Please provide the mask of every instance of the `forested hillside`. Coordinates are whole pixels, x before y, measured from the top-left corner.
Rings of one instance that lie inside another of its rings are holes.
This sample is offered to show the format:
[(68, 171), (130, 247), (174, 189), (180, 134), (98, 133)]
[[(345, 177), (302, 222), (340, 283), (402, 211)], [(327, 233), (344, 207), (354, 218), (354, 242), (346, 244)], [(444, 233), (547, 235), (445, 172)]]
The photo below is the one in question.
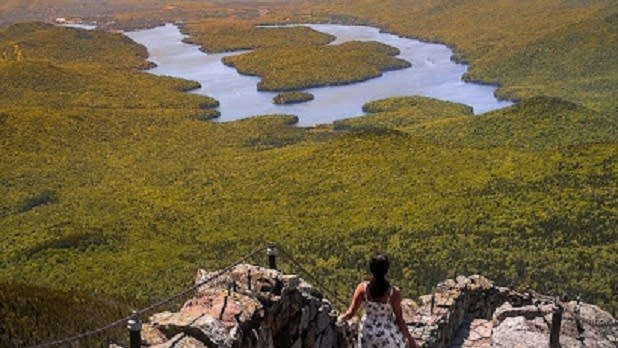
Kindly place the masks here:
[[(140, 90), (139, 105), (124, 103), (88, 107), (60, 101), (50, 107), (42, 105), (47, 99), (73, 93), (56, 88), (20, 95), (21, 103), (8, 103), (14, 90), (4, 89), (2, 120), (4, 198), (2, 223), (6, 238), (3, 247), (2, 278), (61, 288), (105, 289), (109, 292), (151, 299), (181, 285), (197, 264), (218, 266), (264, 239), (284, 239), (287, 245), (335, 280), (357, 274), (346, 261), (326, 256), (326, 236), (337, 236), (340, 244), (348, 241), (367, 253), (380, 244), (359, 243), (354, 231), (400, 229), (391, 236), (400, 242), (383, 246), (397, 257), (418, 255), (401, 246), (431, 231), (448, 236), (458, 233), (507, 233), (512, 244), (520, 240), (534, 250), (547, 246), (543, 232), (568, 244), (572, 251), (584, 246), (600, 258), (615, 247), (615, 187), (616, 118), (555, 99), (539, 99), (475, 118), (468, 114), (467, 108), (421, 99), (415, 104), (398, 103), (396, 112), (419, 121), (389, 130), (369, 127), (359, 133), (337, 133), (325, 128), (310, 129), (294, 128), (286, 118), (256, 118), (221, 125), (195, 120), (195, 114), (202, 111), (197, 96), (182, 94), (176, 80), (162, 79), (135, 72), (135, 77), (154, 82)], [(463, 256), (456, 261), (439, 261), (440, 254), (427, 253), (427, 263), (401, 263), (414, 278), (433, 275), (429, 285), (453, 268), (453, 262), (461, 262), (470, 271), (482, 271), (501, 281), (513, 276), (509, 248), (501, 244), (494, 250), (507, 267), (467, 264)], [(593, 294), (609, 300), (611, 259), (589, 264), (607, 271), (586, 273), (591, 286), (607, 289)], [(4, 85), (14, 80), (25, 84), (21, 68), (40, 62), (5, 63)], [(548, 287), (566, 287), (570, 280), (555, 282), (527, 273), (520, 281)], [(471, 247), (452, 248), (458, 244), (449, 238), (425, 245), (435, 251), (452, 249), (467, 255)], [(534, 269), (563, 268), (581, 260), (535, 263), (524, 256), (520, 258)], [(125, 79), (99, 79), (99, 88), (121, 90)], [(174, 105), (167, 108), (146, 103), (173, 94)], [(445, 117), (414, 117), (427, 109), (442, 110)], [(582, 229), (586, 238), (601, 234), (583, 243), (568, 236)], [(537, 243), (516, 233), (522, 229), (540, 238)], [(88, 90), (76, 89), (74, 101), (91, 94)], [(62, 68), (50, 63), (50, 75)], [(155, 281), (170, 273), (165, 284)], [(47, 30), (76, 32), (76, 30), (51, 28)], [(387, 106), (375, 111), (393, 112)], [(425, 270), (430, 263), (437, 271)], [(109, 266), (119, 271), (107, 273)], [(373, 239), (381, 233), (368, 233)]]
[(25, 0), (4, 2), (0, 7), (0, 27), (15, 22), (37, 19), (50, 21), (58, 17), (78, 17), (97, 22), (104, 27), (141, 27), (158, 25), (167, 22), (182, 21), (192, 41), (201, 43), (208, 50), (219, 51), (243, 47), (257, 47), (264, 43), (281, 42), (280, 38), (266, 38), (250, 27), (256, 23), (277, 23), (327, 22), (375, 25), (402, 35), (443, 42), (455, 48), (457, 58), (471, 65), (466, 78), (502, 85), (498, 92), (501, 97), (518, 99), (542, 95), (552, 96), (583, 104), (595, 110), (617, 112), (614, 98), (618, 77), (618, 44), (617, 31), (618, 6), (611, 0), (576, 1), (564, 0), (513, 0), (464, 2), (456, 0), (421, 0), (417, 1), (387, 0), (331, 1), (323, 0), (301, 1), (273, 0), (262, 1), (236, 0), (227, 1), (217, 0), (136, 1), (114, 0), (103, 3), (83, 0), (53, 0), (44, 2)]
[[(20, 24), (0, 30), (0, 229), (0, 281), (11, 297), (21, 294), (15, 306), (0, 306), (0, 329), (9, 327), (3, 320), (37, 326), (38, 335), (24, 338), (29, 344), (84, 328), (78, 323), (68, 324), (64, 331), (43, 326), (50, 310), (30, 311), (47, 290), (61, 303), (70, 303), (73, 292), (86, 303), (92, 303), (104, 323), (118, 308), (96, 298), (112, 298), (121, 303), (144, 304), (189, 285), (196, 268), (219, 269), (268, 239), (281, 243), (329, 285), (346, 295), (363, 275), (368, 254), (380, 249), (393, 257), (392, 279), (410, 296), (430, 292), (430, 286), (454, 273), (481, 273), (501, 283), (583, 298), (614, 312), (617, 308), (618, 216), (616, 78), (616, 7), (611, 2), (533, 1), (501, 1), (478, 5), (455, 1), (362, 1), (288, 2), (287, 7), (275, 8), (276, 1), (234, 7), (235, 2), (212, 2), (213, 8), (233, 7), (229, 12), (204, 11), (242, 23), (309, 20), (375, 24), (402, 34), (444, 41), (455, 46), (458, 57), (471, 63), (468, 78), (503, 84), (498, 93), (522, 99), (516, 106), (478, 116), (471, 115), (469, 107), (420, 97), (397, 98), (367, 103), (368, 115), (313, 128), (294, 127), (294, 115), (261, 116), (228, 123), (207, 122), (217, 114), (215, 99), (184, 93), (197, 83), (146, 74), (145, 49), (118, 34), (55, 27), (43, 24)], [(107, 14), (122, 23), (158, 22), (159, 9), (119, 11), (111, 1)], [(190, 23), (197, 2), (187, 1), (159, 18), (176, 16)], [(0, 6), (0, 13), (19, 13), (11, 2)], [(185, 26), (184, 30), (207, 30), (207, 26)], [(12, 338), (24, 327), (11, 325)], [(32, 2), (33, 8), (47, 8), (47, 3)], [(84, 2), (83, 13), (93, 10)]]

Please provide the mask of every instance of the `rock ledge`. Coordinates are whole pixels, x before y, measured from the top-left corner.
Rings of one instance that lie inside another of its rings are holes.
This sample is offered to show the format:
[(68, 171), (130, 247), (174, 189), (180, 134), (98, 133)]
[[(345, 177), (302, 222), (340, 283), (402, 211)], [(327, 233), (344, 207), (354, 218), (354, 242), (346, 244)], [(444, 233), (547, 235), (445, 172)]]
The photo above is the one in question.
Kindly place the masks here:
[[(196, 348), (213, 347), (246, 348), (299, 348), (303, 347), (330, 348), (356, 347), (357, 320), (337, 323), (337, 314), (328, 300), (316, 289), (296, 275), (284, 275), (276, 271), (242, 263), (218, 279), (199, 288), (196, 295), (185, 303), (178, 312), (163, 312), (152, 315), (142, 329), (142, 346), (157, 348)], [(408, 298), (403, 300), (404, 319), (420, 347), (521, 348), (548, 347), (552, 318), (558, 306), (546, 296), (519, 292), (497, 286), (482, 276), (475, 275), (467, 277), (461, 276), (438, 284), (435, 293), (419, 297), (418, 304)], [(560, 342), (562, 348), (590, 347), (597, 348), (613, 348), (617, 346), (618, 332), (615, 319), (608, 313), (595, 306), (574, 301), (560, 304), (563, 309)], [(195, 282), (199, 284), (213, 274), (199, 269)]]

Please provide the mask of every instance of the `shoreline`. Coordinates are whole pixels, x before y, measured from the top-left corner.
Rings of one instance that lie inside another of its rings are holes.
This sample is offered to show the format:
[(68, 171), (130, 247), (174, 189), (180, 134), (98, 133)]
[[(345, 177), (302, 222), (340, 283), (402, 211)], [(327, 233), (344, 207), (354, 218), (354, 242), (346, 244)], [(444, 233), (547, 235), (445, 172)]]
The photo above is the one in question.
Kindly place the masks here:
[[(471, 62), (462, 55), (458, 53), (457, 45), (442, 40), (430, 39), (421, 36), (411, 35), (406, 35), (386, 29), (383, 25), (358, 18), (354, 18), (361, 21), (361, 23), (350, 24), (344, 21), (325, 21), (286, 23), (276, 22), (257, 22), (254, 27), (276, 27), (309, 26), (314, 24), (318, 25), (322, 24), (343, 25), (350, 27), (367, 27), (378, 29), (379, 33), (392, 35), (402, 38), (419, 41), (423, 43), (443, 45), (447, 47), (451, 52), (450, 60), (459, 65), (466, 66), (466, 72), (462, 75), (461, 80), (467, 83), (471, 83), (483, 86), (495, 87), (494, 96), (498, 101), (510, 102), (516, 104), (520, 102), (521, 98), (510, 98), (499, 95), (498, 90), (502, 89), (503, 85), (499, 82), (495, 81), (486, 81), (476, 78), (467, 78), (468, 73)], [(245, 47), (211, 51), (208, 50), (198, 42), (194, 41), (190, 33), (185, 31), (186, 22), (182, 21), (174, 23), (170, 22), (161, 21), (156, 23), (149, 23), (143, 26), (140, 25), (124, 27), (120, 29), (123, 33), (144, 30), (148, 30), (167, 25), (174, 25), (185, 36), (182, 40), (183, 43), (198, 46), (200, 51), (206, 54), (222, 54), (239, 52), (240, 53), (253, 51), (258, 48), (252, 47)], [(382, 74), (377, 76), (340, 83), (318, 84), (295, 88), (277, 89), (261, 89), (258, 87), (257, 91), (280, 92), (286, 92), (299, 91), (304, 89), (335, 86), (343, 86), (356, 83), (364, 82), (374, 78), (380, 78)], [(81, 23), (55, 24), (63, 26), (90, 30), (99, 28), (97, 24), (86, 22)], [(223, 62), (224, 65), (235, 68), (239, 74), (247, 76), (260, 76), (241, 72), (233, 66)], [(144, 67), (143, 70), (147, 70), (158, 67), (155, 63), (148, 61), (149, 66)], [(382, 72), (393, 71), (409, 68), (406, 67), (402, 68), (395, 68), (382, 70)], [(337, 38), (329, 33), (323, 33), (333, 37), (334, 42)], [(107, 28), (104, 24), (102, 28)]]
[[(301, 119), (301, 124), (316, 124), (331, 123), (336, 120), (363, 115), (362, 105), (369, 101), (401, 95), (417, 95), (470, 105), (479, 114), (511, 105), (511, 100), (496, 97), (493, 86), (485, 84), (462, 82), (466, 67), (451, 61), (452, 50), (445, 46), (425, 46), (426, 42), (417, 41), (408, 43), (409, 38), (398, 36), (381, 36), (385, 32), (377, 27), (354, 25), (363, 29), (359, 33), (333, 25), (332, 30), (328, 27), (312, 27), (312, 29), (337, 37), (340, 43), (352, 41), (376, 41), (397, 49), (400, 54), (393, 56), (406, 62), (397, 66), (380, 69), (379, 74), (337, 82), (302, 84), (291, 87), (274, 88), (257, 85), (261, 78), (256, 74), (238, 71), (233, 65), (225, 62), (222, 58), (235, 55), (234, 52), (246, 52), (246, 50), (209, 54), (204, 52), (203, 47), (191, 42), (178, 24), (167, 23), (154, 29), (154, 33), (129, 32), (125, 34), (142, 45), (151, 47), (148, 58), (157, 61), (160, 69), (150, 73), (177, 77), (198, 82), (203, 88), (190, 89), (190, 93), (203, 94), (220, 101), (221, 122), (261, 114), (277, 114), (283, 112), (297, 114)], [(283, 105), (273, 104), (272, 97), (279, 92), (291, 92), (303, 90), (315, 94), (315, 101), (296, 107), (292, 104), (285, 104), (286, 110), (282, 110)], [(191, 60), (190, 66), (183, 67), (182, 58), (187, 53)], [(159, 56), (151, 56), (152, 48), (155, 42)], [(169, 47), (173, 47), (174, 53), (165, 54)], [(407, 71), (410, 66), (415, 69), (401, 75), (397, 73)], [(249, 80), (238, 79), (239, 75), (249, 78)], [(205, 55), (198, 59), (198, 52)], [(393, 71), (395, 75), (385, 74)], [(197, 63), (203, 60), (208, 63)], [(311, 26), (311, 22), (303, 25)]]

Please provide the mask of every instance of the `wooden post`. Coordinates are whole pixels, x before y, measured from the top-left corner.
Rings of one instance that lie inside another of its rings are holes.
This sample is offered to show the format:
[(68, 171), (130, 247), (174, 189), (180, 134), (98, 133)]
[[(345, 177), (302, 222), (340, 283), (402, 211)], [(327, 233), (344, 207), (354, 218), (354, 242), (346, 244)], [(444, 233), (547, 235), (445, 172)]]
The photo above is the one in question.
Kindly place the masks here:
[(277, 253), (276, 249), (274, 245), (269, 245), (267, 249), (268, 260), (269, 264), (269, 268), (275, 270), (277, 269), (276, 264), (276, 259)]
[(552, 348), (561, 348), (559, 340), (560, 336), (561, 326), (563, 312), (563, 308), (561, 304), (557, 301), (554, 310), (553, 308), (551, 327), (549, 347)]
[(127, 328), (129, 331), (130, 344), (130, 348), (141, 348), (141, 333), (142, 323), (134, 310), (132, 317), (128, 320), (127, 324)]

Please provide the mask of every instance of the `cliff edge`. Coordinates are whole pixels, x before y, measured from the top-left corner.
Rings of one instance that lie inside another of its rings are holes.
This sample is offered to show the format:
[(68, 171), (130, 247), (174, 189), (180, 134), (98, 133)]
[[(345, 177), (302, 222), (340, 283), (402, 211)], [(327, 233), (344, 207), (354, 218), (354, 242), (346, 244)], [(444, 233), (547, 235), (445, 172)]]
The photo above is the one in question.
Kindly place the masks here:
[[(337, 315), (331, 303), (315, 288), (296, 275), (284, 275), (277, 271), (242, 263), (198, 289), (197, 293), (176, 312), (163, 312), (152, 315), (142, 329), (142, 346), (157, 348), (192, 348), (215, 347), (245, 348), (304, 347), (333, 348), (355, 347), (358, 320), (337, 323)], [(437, 285), (435, 293), (423, 296), (416, 302), (410, 299), (403, 299), (404, 319), (420, 347), (482, 347), (527, 348), (549, 346), (552, 325), (559, 328), (559, 340), (561, 348), (582, 347), (615, 348), (618, 343), (617, 321), (608, 313), (593, 305), (574, 301), (567, 302), (532, 292), (522, 293), (494, 285), (490, 280), (478, 275), (449, 279)], [(195, 283), (200, 284), (215, 274), (199, 269)], [(559, 316), (561, 325), (555, 326)]]

